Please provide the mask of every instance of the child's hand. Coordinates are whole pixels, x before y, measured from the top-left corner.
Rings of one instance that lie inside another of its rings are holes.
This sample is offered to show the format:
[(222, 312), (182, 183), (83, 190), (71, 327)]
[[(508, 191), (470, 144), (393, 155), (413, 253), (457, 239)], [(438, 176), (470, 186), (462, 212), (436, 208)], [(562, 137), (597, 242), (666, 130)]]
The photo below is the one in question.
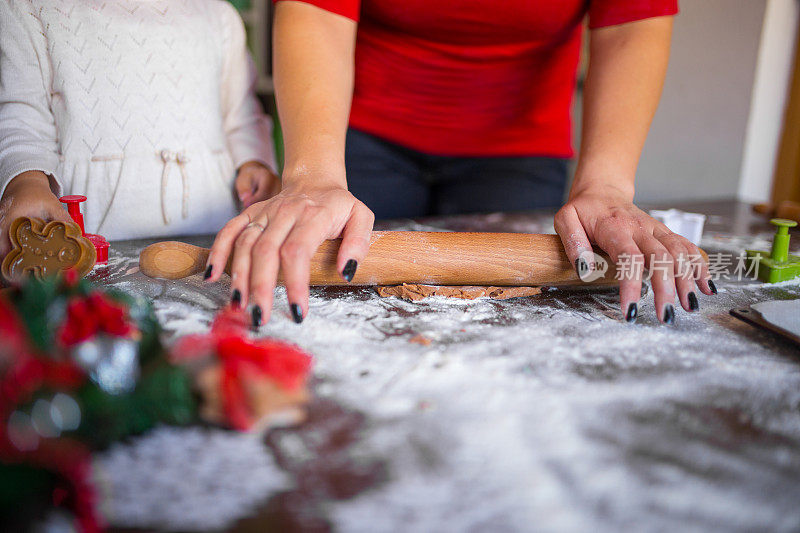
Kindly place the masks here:
[(281, 189), (281, 182), (277, 175), (269, 168), (258, 162), (253, 161), (243, 164), (240, 168), (235, 181), (235, 189), (243, 208), (246, 208), (257, 202), (269, 199), (276, 195)]
[(8, 184), (0, 202), (0, 259), (4, 258), (11, 248), (8, 232), (9, 227), (14, 220), (23, 216), (38, 218), (48, 221), (57, 220), (71, 222), (71, 219), (51, 189), (48, 176), (41, 171), (28, 171), (17, 176)]

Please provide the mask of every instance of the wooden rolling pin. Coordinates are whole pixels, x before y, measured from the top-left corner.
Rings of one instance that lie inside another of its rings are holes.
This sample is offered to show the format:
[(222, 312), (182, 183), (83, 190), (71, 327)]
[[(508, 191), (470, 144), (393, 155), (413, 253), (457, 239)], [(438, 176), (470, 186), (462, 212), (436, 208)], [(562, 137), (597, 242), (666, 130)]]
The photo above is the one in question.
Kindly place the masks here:
[[(359, 266), (352, 283), (345, 282), (335, 267), (340, 240), (328, 240), (321, 245), (311, 261), (310, 285), (395, 285), (404, 284), (521, 286), (538, 285), (557, 285), (581, 283), (563, 249), (559, 236), (545, 234), (434, 232), (378, 231), (372, 233), (368, 256)], [(147, 247), (140, 253), (140, 269), (146, 275), (154, 278), (177, 279), (202, 272), (206, 266), (209, 250), (179, 242), (161, 242)], [(609, 270), (596, 283), (614, 283), (614, 266), (609, 262)], [(230, 260), (225, 271), (230, 275)]]

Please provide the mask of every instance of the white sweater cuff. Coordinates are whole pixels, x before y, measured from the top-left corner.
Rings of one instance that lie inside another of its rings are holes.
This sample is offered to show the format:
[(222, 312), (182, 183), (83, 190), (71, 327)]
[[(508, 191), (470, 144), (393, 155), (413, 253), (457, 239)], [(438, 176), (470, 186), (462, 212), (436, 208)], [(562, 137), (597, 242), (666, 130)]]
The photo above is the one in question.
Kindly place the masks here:
[(228, 146), (236, 169), (240, 168), (243, 164), (252, 161), (257, 161), (277, 172), (276, 165), (276, 159), (274, 145), (269, 126), (264, 123), (269, 118), (262, 118), (259, 127), (243, 129), (228, 135)]

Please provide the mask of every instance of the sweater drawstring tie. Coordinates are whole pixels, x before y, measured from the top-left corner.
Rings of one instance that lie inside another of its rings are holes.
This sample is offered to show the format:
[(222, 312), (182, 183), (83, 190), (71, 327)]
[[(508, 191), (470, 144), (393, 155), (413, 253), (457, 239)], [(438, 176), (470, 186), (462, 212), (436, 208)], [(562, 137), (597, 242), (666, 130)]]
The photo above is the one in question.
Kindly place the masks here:
[(163, 163), (163, 167), (161, 181), (161, 206), (164, 223), (166, 225), (170, 224), (170, 219), (166, 203), (170, 164), (174, 161), (177, 165), (182, 179), (182, 216), (185, 220), (188, 216), (189, 181), (186, 169), (186, 165), (189, 161), (184, 152), (174, 152), (167, 150), (161, 150), (160, 155)]

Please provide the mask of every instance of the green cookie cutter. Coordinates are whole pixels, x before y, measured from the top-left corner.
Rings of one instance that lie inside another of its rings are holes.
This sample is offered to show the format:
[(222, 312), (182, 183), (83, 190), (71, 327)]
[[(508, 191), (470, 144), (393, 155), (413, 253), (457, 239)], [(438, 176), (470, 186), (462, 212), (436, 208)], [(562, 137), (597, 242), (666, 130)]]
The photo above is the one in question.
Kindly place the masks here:
[(776, 218), (769, 221), (778, 228), (774, 238), (771, 252), (752, 250), (745, 250), (749, 267), (755, 269), (760, 280), (770, 283), (775, 283), (792, 279), (800, 276), (800, 256), (789, 254), (789, 245), (790, 241), (789, 228), (797, 226), (797, 221)]

